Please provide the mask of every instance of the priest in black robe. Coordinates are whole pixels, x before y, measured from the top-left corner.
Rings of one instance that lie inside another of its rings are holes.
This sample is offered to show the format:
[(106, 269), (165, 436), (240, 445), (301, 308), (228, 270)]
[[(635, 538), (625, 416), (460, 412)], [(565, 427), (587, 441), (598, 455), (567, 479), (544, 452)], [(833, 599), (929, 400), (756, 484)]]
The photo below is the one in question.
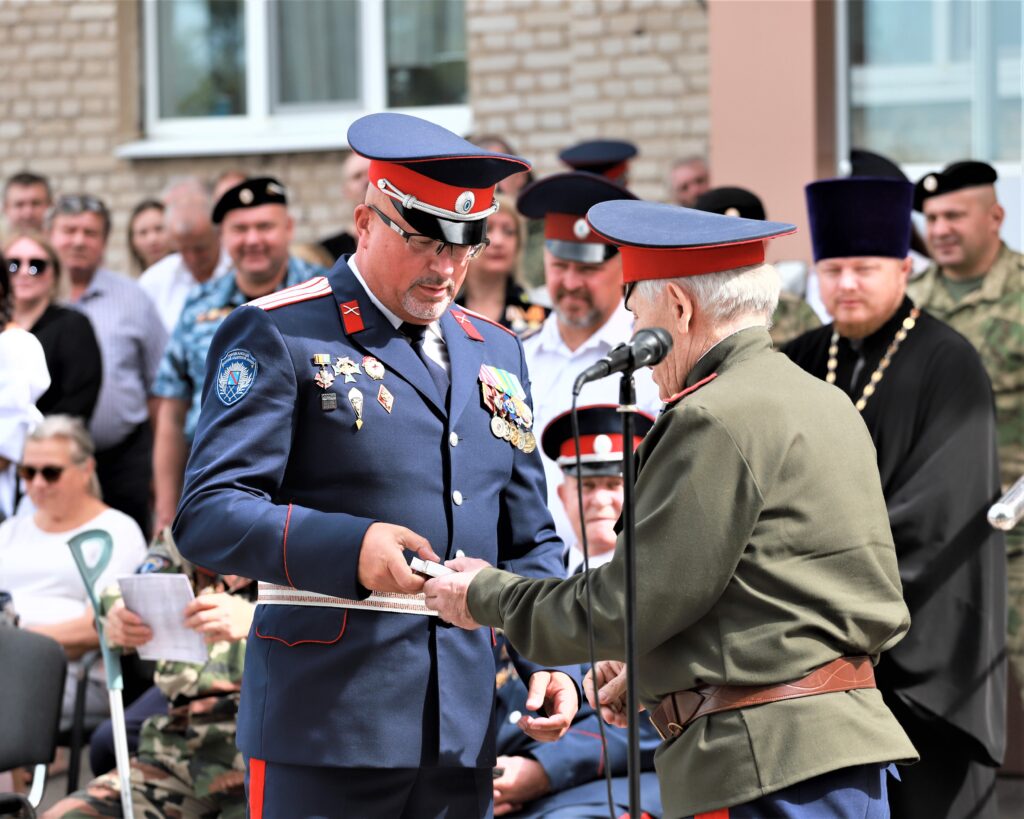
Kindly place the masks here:
[(998, 817), (994, 780), (1005, 746), (1006, 663), (1005, 659), (1006, 583), (1004, 537), (986, 523), (985, 512), (999, 494), (994, 408), (990, 382), (974, 347), (953, 329), (915, 307), (905, 293), (910, 267), (912, 185), (893, 179), (851, 178), (817, 181), (806, 188), (815, 261), (823, 299), (835, 322), (802, 335), (782, 349), (795, 363), (846, 392), (859, 408), (874, 442), (905, 596), (913, 620), (908, 635), (881, 659), (875, 675), (884, 697), (922, 756), (919, 764), (901, 769), (902, 781), (889, 783), (892, 817)]

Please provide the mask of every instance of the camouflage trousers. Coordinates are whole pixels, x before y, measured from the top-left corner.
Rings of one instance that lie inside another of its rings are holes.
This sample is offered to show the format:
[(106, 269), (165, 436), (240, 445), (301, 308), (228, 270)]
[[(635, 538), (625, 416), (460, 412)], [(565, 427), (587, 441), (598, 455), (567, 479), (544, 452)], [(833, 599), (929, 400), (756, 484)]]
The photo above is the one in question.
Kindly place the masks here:
[[(183, 778), (181, 769), (172, 772), (157, 762), (131, 757), (132, 803), (136, 819), (244, 819), (246, 812), (244, 789), (244, 772), (228, 770), (209, 785), (209, 796), (196, 796), (195, 783)], [(119, 782), (116, 770), (95, 779), (83, 790), (78, 791), (63, 799), (43, 815), (43, 819), (80, 819), (101, 817), (122, 818)]]

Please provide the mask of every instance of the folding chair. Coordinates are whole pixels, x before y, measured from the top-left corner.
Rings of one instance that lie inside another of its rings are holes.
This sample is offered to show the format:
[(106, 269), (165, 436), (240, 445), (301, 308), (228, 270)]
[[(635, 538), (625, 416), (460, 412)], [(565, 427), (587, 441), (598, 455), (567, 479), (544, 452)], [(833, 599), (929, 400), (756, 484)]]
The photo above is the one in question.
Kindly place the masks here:
[(20, 794), (0, 794), (0, 815), (15, 815), (24, 810), (33, 818), (42, 798), (46, 780), (47, 764), (54, 760), (63, 698), (67, 661), (62, 646), (50, 637), (4, 625), (0, 630), (0, 723), (0, 772), (27, 766), (35, 766), (30, 793), (26, 797)]

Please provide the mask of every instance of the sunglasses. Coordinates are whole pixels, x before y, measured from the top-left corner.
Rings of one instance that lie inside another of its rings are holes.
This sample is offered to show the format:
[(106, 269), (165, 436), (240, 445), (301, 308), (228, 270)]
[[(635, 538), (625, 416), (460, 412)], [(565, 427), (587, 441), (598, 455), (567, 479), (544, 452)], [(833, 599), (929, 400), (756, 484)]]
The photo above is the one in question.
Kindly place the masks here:
[(18, 467), (17, 473), (21, 479), (28, 483), (34, 480), (37, 473), (41, 475), (46, 483), (53, 484), (59, 480), (66, 467), (62, 466), (49, 465), (40, 467), (28, 466), (23, 465)]
[(40, 258), (29, 258), (27, 259), (7, 259), (7, 270), (10, 276), (16, 275), (19, 271), (24, 270), (28, 275), (33, 277), (43, 275), (49, 267), (49, 260)]
[(107, 215), (107, 209), (103, 201), (96, 197), (87, 195), (63, 195), (59, 197), (53, 207), (54, 211), (58, 213), (73, 214), (84, 212), (92, 212)]

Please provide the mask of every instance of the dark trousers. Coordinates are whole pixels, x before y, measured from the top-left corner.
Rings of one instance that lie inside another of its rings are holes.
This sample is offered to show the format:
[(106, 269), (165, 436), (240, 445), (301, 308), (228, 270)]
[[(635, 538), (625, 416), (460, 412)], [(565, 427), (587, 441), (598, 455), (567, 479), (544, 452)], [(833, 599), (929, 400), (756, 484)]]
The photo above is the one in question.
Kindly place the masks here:
[[(137, 752), (141, 727), (144, 721), (151, 716), (167, 713), (168, 701), (161, 691), (154, 685), (141, 694), (136, 700), (125, 706), (125, 721), (130, 756)], [(111, 770), (116, 767), (112, 722), (108, 719), (97, 727), (90, 738), (89, 747), (90, 768), (96, 776)]]
[(996, 768), (976, 761), (981, 748), (974, 739), (934, 716), (908, 705), (899, 698), (883, 692), (887, 703), (922, 757), (917, 764), (900, 768), (901, 781), (890, 783), (890, 804), (893, 819), (998, 819), (999, 814), (996, 791)]
[(135, 520), (147, 541), (151, 535), (150, 490), (152, 475), (153, 434), (149, 423), (145, 422), (133, 430), (124, 440), (112, 447), (96, 453), (97, 473), (101, 486), (104, 502)]
[(744, 804), (696, 815), (696, 819), (797, 819), (888, 819), (890, 814), (886, 796), (888, 774), (886, 765), (867, 764), (835, 770), (809, 779)]
[(249, 759), (247, 763), (246, 788), (250, 819), (406, 819), (489, 819), (492, 815), (492, 768), (457, 768), (425, 767), (416, 769), (326, 768), (295, 766)]

